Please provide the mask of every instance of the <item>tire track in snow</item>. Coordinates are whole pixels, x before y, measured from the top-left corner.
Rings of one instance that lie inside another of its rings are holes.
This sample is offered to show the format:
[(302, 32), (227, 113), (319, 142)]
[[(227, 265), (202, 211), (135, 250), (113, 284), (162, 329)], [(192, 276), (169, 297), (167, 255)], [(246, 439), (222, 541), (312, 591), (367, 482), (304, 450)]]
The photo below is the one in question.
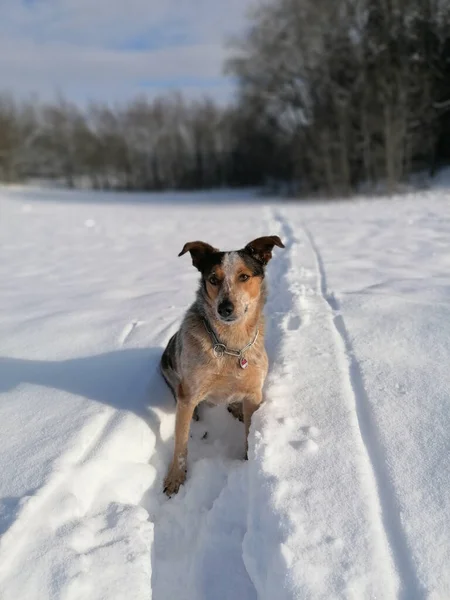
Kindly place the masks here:
[(318, 290), (329, 308), (330, 316), (334, 326), (337, 344), (346, 364), (346, 376), (351, 393), (361, 440), (368, 460), (375, 488), (377, 492), (376, 504), (379, 512), (385, 536), (385, 541), (391, 552), (401, 585), (399, 596), (402, 600), (419, 600), (425, 597), (424, 591), (417, 574), (401, 521), (400, 511), (396, 498), (394, 487), (385, 468), (385, 459), (378, 440), (377, 430), (370, 409), (370, 402), (364, 384), (361, 368), (356, 358), (344, 319), (341, 313), (338, 301), (328, 288), (327, 277), (323, 259), (318, 247), (309, 229), (303, 224), (303, 229), (314, 253), (317, 269)]

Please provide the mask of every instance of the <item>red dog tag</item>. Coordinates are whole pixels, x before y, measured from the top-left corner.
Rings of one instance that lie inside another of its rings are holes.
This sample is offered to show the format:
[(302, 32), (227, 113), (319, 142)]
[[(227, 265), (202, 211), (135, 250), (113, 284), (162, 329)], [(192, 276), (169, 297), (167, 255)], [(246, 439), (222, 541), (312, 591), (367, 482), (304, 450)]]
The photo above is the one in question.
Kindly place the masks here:
[(242, 357), (239, 362), (240, 366), (242, 369), (246, 369), (248, 366), (248, 360), (243, 357)]

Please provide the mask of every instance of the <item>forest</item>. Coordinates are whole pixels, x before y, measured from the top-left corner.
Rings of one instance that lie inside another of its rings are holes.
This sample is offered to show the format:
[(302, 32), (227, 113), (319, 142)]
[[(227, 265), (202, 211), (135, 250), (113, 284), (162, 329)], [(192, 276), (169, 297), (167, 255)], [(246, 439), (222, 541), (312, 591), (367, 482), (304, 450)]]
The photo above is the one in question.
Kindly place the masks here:
[(418, 172), (429, 176), (450, 161), (450, 2), (446, 0), (264, 0), (249, 13), (245, 34), (227, 42), (229, 57), (223, 69), (237, 83), (233, 100), (226, 106), (209, 97), (189, 101), (177, 92), (150, 99), (143, 95), (123, 104), (94, 103), (81, 107), (62, 95), (50, 102), (19, 98), (7, 90), (0, 94), (0, 181), (10, 183), (39, 178), (55, 180), (69, 187), (86, 186), (96, 189), (138, 190), (193, 189), (252, 186), (282, 186), (300, 195), (346, 196), (362, 189), (373, 189), (381, 183), (392, 193)]

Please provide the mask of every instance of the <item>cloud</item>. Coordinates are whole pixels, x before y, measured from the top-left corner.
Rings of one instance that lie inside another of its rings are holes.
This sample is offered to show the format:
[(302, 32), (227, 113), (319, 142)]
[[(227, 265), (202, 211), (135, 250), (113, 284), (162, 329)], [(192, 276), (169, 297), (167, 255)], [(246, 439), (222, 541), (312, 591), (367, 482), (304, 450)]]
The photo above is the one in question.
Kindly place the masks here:
[(91, 99), (115, 100), (130, 97), (139, 92), (153, 94), (177, 87), (191, 95), (201, 95), (206, 91), (223, 99), (231, 95), (232, 83), (221, 75), (226, 54), (224, 43), (229, 36), (242, 30), (246, 10), (251, 0), (26, 0), (2, 0), (0, 7), (0, 79), (2, 87), (22, 95), (35, 91), (42, 97), (52, 96), (56, 91), (64, 93), (82, 102)]

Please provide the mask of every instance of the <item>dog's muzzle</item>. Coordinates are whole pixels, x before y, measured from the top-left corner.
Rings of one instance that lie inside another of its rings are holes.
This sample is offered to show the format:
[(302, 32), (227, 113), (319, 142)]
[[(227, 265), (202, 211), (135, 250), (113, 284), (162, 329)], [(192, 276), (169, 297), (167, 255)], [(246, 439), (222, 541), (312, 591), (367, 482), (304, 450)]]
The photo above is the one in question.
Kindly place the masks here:
[(224, 300), (219, 304), (218, 309), (219, 316), (226, 320), (231, 320), (230, 318), (232, 315), (234, 310), (234, 306), (230, 300)]

